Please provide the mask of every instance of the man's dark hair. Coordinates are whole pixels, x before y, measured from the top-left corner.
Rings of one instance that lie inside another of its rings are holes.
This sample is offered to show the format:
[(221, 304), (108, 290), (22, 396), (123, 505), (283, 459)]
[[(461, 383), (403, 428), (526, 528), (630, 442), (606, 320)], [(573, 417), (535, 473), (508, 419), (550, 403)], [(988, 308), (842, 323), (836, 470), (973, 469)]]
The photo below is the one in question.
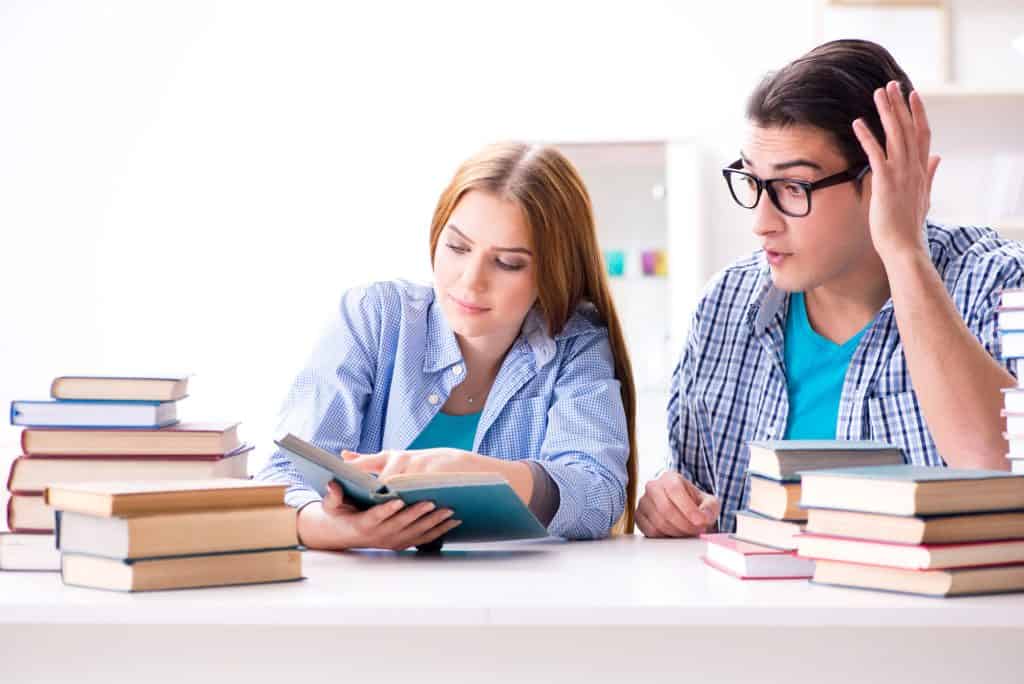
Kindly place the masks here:
[(810, 125), (830, 133), (848, 164), (866, 163), (867, 159), (852, 130), (852, 122), (859, 117), (863, 119), (884, 149), (885, 135), (873, 98), (874, 91), (893, 80), (900, 82), (905, 102), (913, 88), (909, 78), (886, 49), (869, 41), (845, 39), (824, 43), (775, 72), (769, 73), (751, 94), (747, 104), (747, 118), (760, 126)]

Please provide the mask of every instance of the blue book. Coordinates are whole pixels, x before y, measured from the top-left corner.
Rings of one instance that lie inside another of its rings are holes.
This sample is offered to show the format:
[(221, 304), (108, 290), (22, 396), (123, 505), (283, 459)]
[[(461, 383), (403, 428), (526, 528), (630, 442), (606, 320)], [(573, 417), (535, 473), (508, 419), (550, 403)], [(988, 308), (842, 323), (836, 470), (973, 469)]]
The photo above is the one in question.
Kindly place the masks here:
[(850, 466), (867, 466), (904, 463), (903, 451), (898, 447), (884, 442), (864, 440), (755, 440), (749, 442), (749, 454), (748, 473), (783, 482), (799, 482), (801, 471)]
[(175, 401), (157, 402), (153, 401), (55, 400), (40, 401), (16, 400), (11, 403), (10, 419), (12, 425), (30, 427), (91, 428), (160, 428), (176, 424), (178, 420)]
[(339, 456), (326, 451), (291, 434), (287, 434), (274, 442), (293, 456), (293, 464), (311, 486), (322, 495), (326, 494), (328, 484), (332, 479), (338, 481), (347, 499), (359, 508), (364, 509), (398, 498), (410, 505), (423, 501), (432, 501), (439, 507), (454, 510), (454, 517), (463, 523), (444, 535), (444, 542), (478, 542), (541, 538), (549, 536), (546, 529), (514, 492), (504, 477), (496, 473), (432, 473), (401, 475), (390, 478), (385, 482), (348, 464)]
[(842, 468), (802, 473), (801, 507), (835, 509), (893, 515), (925, 515), (1018, 510), (1024, 508), (1024, 474), (980, 469), (960, 469), (914, 465), (891, 465), (887, 466)]

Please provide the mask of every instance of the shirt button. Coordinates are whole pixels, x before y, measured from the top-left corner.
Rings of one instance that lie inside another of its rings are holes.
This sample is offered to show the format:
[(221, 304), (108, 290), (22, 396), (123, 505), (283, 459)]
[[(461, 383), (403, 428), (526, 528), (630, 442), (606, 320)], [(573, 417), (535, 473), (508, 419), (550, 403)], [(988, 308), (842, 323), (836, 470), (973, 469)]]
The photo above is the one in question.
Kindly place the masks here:
[(440, 399), (438, 395), (436, 394), (432, 394), (428, 396), (428, 402), (432, 405), (437, 405)]
[(462, 374), (464, 369), (462, 365), (456, 365), (453, 369), (453, 371), (454, 375), (458, 376)]

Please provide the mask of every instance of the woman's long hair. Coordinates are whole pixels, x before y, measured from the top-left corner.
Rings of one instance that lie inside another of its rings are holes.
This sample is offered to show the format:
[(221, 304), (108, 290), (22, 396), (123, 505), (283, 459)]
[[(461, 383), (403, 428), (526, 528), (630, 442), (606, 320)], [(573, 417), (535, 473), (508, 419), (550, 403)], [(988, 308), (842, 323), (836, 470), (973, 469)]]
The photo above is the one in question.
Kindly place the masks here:
[(598, 243), (590, 198), (583, 182), (573, 165), (556, 148), (518, 143), (501, 143), (488, 146), (464, 162), (440, 197), (432, 219), (430, 234), (430, 251), (432, 260), (441, 234), (461, 196), (472, 190), (480, 190), (514, 202), (524, 211), (536, 250), (538, 305), (552, 336), (559, 334), (582, 301), (592, 303), (607, 327), (617, 380), (620, 384), (629, 437), (628, 478), (625, 514), (620, 522), (628, 534), (633, 532), (637, 485), (636, 412), (636, 395), (632, 370), (621, 326), (610, 292)]

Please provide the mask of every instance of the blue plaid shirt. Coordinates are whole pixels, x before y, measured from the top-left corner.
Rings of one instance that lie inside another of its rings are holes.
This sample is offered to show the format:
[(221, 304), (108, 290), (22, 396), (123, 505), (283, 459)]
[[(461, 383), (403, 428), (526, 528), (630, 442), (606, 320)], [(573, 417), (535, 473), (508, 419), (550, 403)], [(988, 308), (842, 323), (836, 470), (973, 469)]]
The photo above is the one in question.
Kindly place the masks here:
[[(700, 488), (717, 495), (722, 503), (720, 530), (733, 531), (736, 511), (746, 505), (746, 472), (749, 459), (748, 441), (783, 438), (787, 423), (788, 404), (784, 354), (784, 333), (790, 295), (774, 287), (762, 251), (723, 270), (709, 283), (693, 317), (686, 345), (673, 375), (668, 408), (669, 453), (667, 467), (683, 474)], [(890, 298), (870, 323), (853, 354), (844, 380), (836, 429), (836, 439), (876, 439), (899, 445), (910, 463), (937, 466), (946, 465), (935, 445), (914, 392)], [(1001, 358), (996, 316), (1001, 288), (1024, 287), (1024, 248), (1019, 242), (1001, 239), (992, 229), (973, 227), (944, 227), (927, 223), (925, 230), (932, 260), (965, 323), (992, 357)], [(1015, 365), (1005, 361), (1008, 370), (1015, 374)]]
[[(593, 307), (581, 307), (553, 339), (537, 310), (531, 311), (502, 365), (482, 411), (472, 448), (475, 453), (508, 460), (532, 459), (549, 474), (559, 491), (559, 506), (547, 529), (553, 535), (571, 538), (604, 538), (624, 511), (629, 446), (626, 420), (606, 328), (596, 321)], [(279, 426), (337, 455), (344, 449), (367, 453), (388, 449), (406, 449), (432, 420), (465, 373), (461, 350), (429, 287), (395, 280), (345, 292), (331, 325), (291, 388)], [(257, 478), (288, 482), (287, 503), (298, 507), (320, 498), (293, 468), (290, 458), (278, 449)]]

